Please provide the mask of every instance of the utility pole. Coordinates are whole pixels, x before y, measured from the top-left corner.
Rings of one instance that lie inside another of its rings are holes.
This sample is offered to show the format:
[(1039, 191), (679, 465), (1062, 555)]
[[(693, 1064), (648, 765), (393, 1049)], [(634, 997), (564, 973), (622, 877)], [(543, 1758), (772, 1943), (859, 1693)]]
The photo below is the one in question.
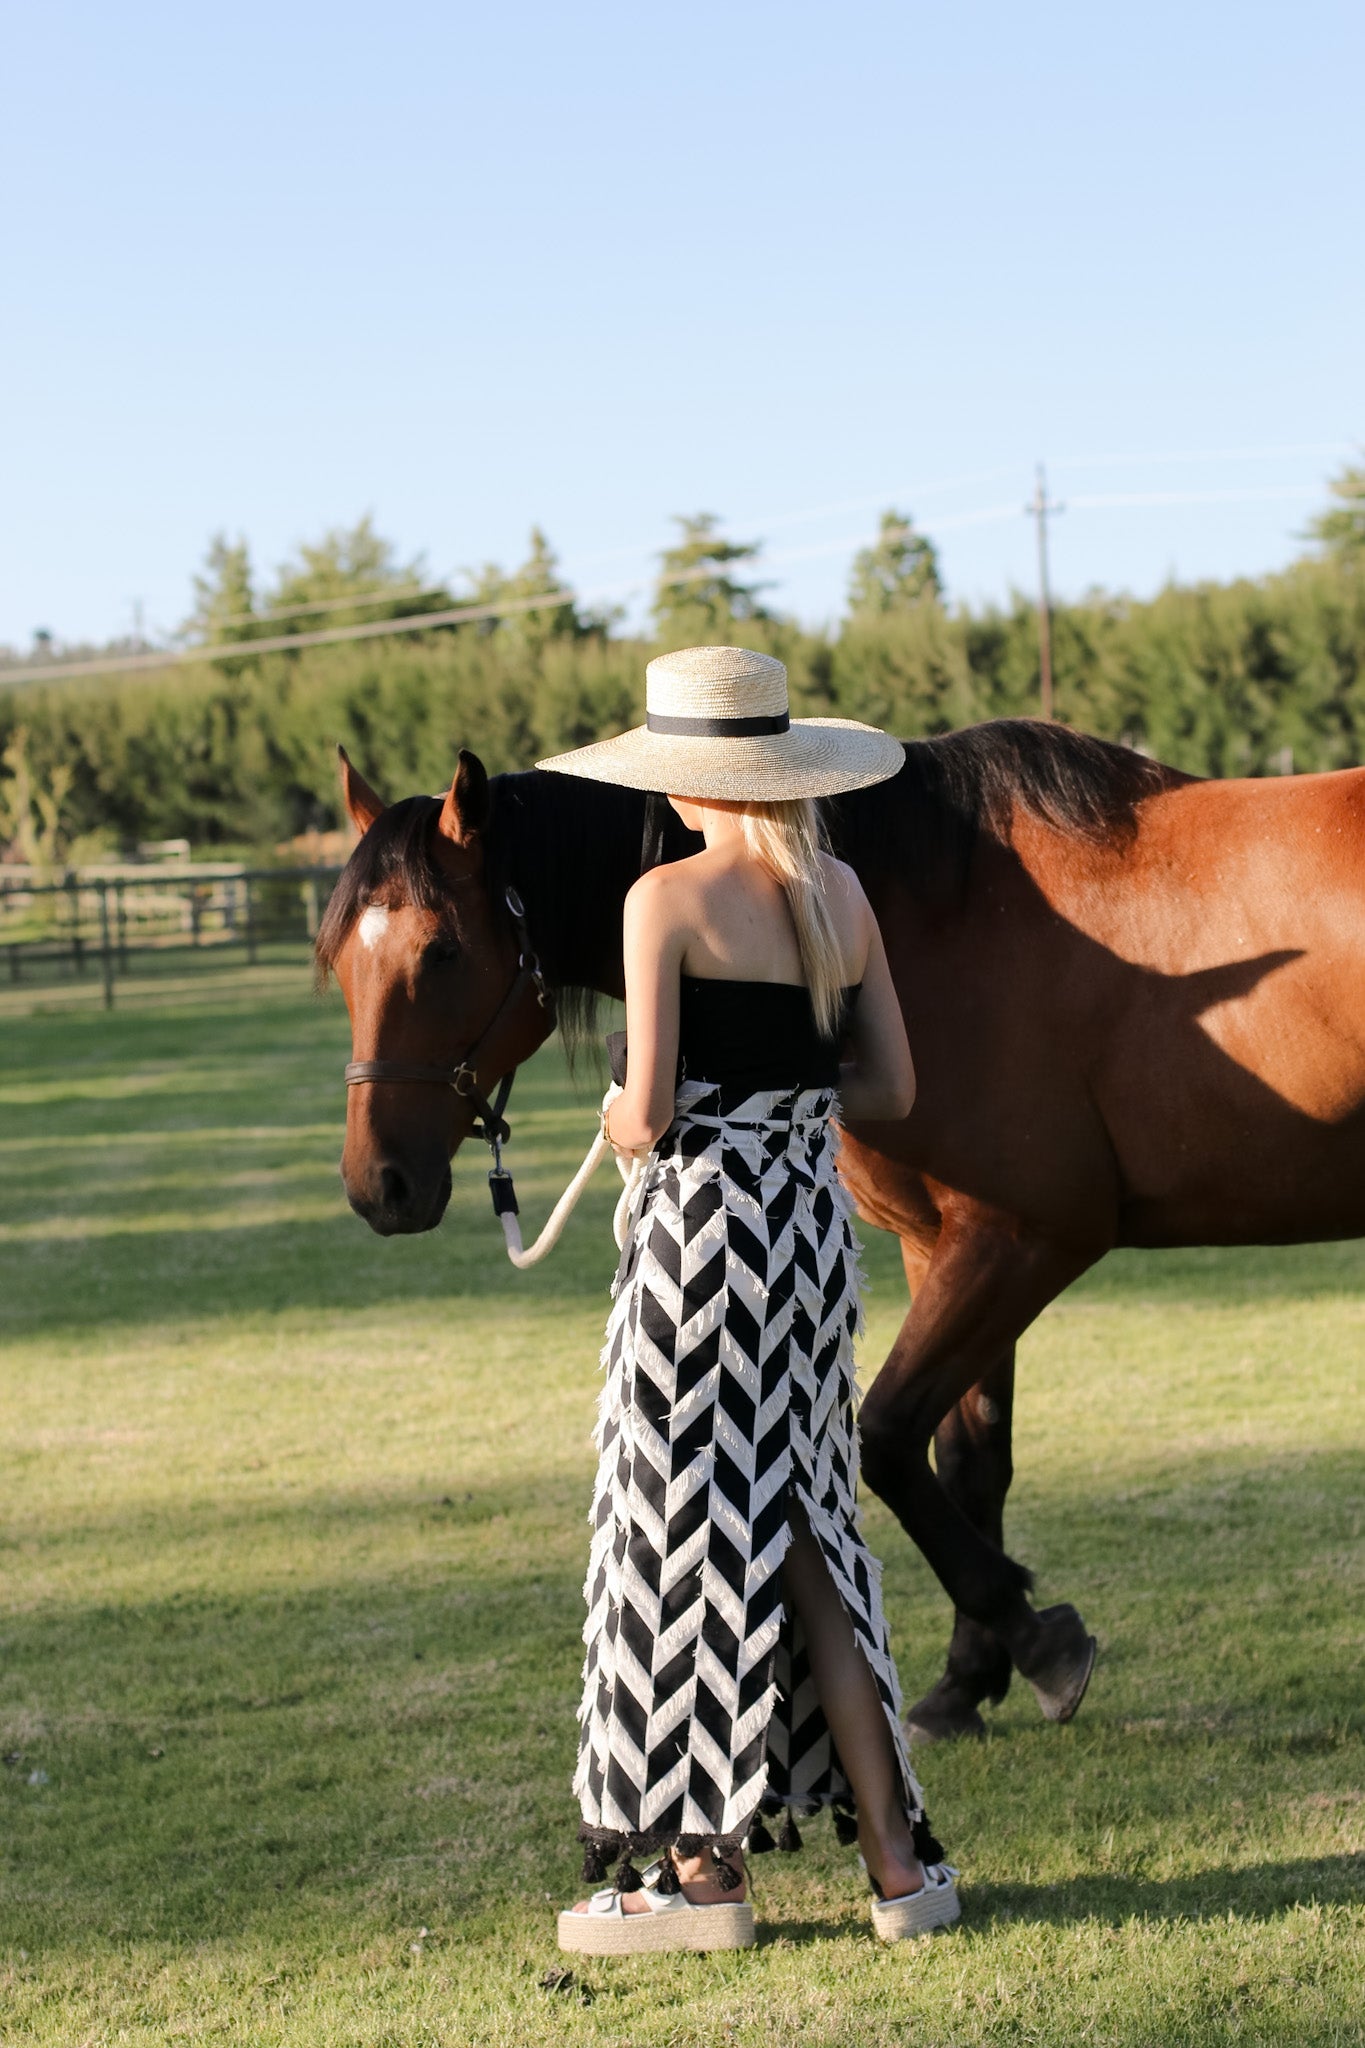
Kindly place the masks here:
[(1038, 464), (1033, 498), (1024, 508), (1026, 516), (1032, 517), (1036, 524), (1039, 582), (1038, 625), (1040, 672), (1040, 709), (1043, 720), (1051, 720), (1053, 716), (1053, 688), (1050, 601), (1047, 542), (1047, 520), (1065, 510), (1064, 505), (1048, 499), (1043, 464)]

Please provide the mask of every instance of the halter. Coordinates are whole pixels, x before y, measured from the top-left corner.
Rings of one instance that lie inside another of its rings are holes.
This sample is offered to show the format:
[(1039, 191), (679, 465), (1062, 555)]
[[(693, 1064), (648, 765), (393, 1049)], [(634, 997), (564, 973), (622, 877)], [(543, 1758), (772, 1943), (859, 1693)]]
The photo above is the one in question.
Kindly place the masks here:
[(511, 1174), (502, 1164), (502, 1146), (510, 1139), (510, 1129), (504, 1114), (517, 1069), (514, 1065), (502, 1075), (491, 1103), (478, 1085), (475, 1062), (502, 1021), (514, 1010), (527, 990), (533, 988), (538, 1006), (554, 1020), (554, 1000), (529, 937), (524, 906), (516, 889), (509, 885), (503, 897), (519, 939), (518, 968), (488, 1024), (452, 1067), (386, 1060), (351, 1061), (343, 1071), (347, 1087), (379, 1082), (411, 1082), (447, 1086), (473, 1105), (476, 1114), (472, 1129), (490, 1146), (494, 1160), (488, 1176), (495, 1216), (519, 1212)]

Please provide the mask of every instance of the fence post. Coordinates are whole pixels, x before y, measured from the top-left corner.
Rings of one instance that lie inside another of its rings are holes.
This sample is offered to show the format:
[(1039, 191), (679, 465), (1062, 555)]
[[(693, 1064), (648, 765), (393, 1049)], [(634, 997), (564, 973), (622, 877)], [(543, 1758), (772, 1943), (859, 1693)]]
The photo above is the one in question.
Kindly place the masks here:
[(99, 884), (100, 902), (101, 946), (103, 977), (103, 1002), (105, 1010), (112, 1010), (114, 1006), (114, 960), (111, 936), (107, 881), (101, 880)]
[(129, 972), (125, 897), (123, 880), (117, 880), (115, 886), (116, 930), (120, 972), (126, 976)]
[(73, 963), (77, 975), (83, 977), (85, 970), (85, 959), (84, 944), (80, 926), (80, 908), (78, 879), (74, 869), (67, 869), (65, 884), (68, 896), (70, 917), (70, 931)]
[(320, 920), (320, 901), (317, 874), (310, 874), (305, 884), (305, 913), (306, 935), (310, 941), (316, 938)]
[(253, 909), (252, 876), (248, 872), (243, 879), (245, 894), (245, 918), (248, 965), (257, 965), (257, 937)]

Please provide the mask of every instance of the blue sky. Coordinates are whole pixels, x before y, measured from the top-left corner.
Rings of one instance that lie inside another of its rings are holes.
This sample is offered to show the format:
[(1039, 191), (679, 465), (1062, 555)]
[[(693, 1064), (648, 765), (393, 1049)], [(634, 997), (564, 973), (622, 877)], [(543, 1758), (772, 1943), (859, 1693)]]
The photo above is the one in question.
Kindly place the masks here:
[(632, 599), (677, 513), (712, 509), (738, 537), (765, 539), (776, 602), (810, 620), (838, 612), (851, 552), (886, 503), (908, 508), (940, 543), (951, 594), (979, 599), (1032, 583), (1032, 538), (1021, 508), (1040, 455), (1068, 509), (1053, 533), (1056, 584), (1150, 590), (1166, 578), (1253, 573), (1287, 560), (1328, 475), (1365, 440), (1359, 85), (1365, 73), (1365, 8), (1351, 4), (957, 5), (783, 4), (436, 6), (82, 4), (9, 7), (0, 34), (4, 490), (0, 497), (0, 640), (25, 649), (35, 626), (76, 638), (178, 622), (211, 533), (245, 534), (261, 567), (362, 511), (436, 572), (522, 556), (530, 523), (542, 523), (579, 589)]

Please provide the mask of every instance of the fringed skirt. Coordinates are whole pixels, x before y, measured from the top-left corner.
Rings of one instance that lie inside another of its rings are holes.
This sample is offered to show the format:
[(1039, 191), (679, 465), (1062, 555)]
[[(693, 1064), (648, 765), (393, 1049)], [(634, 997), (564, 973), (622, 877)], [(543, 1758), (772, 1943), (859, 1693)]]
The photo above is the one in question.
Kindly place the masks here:
[(677, 1095), (675, 1120), (650, 1156), (612, 1290), (599, 1418), (576, 1791), (582, 1805), (586, 1876), (600, 1879), (610, 1859), (679, 1844), (685, 1852), (771, 1844), (758, 1814), (790, 1809), (782, 1846), (797, 1846), (789, 1815), (834, 1806), (841, 1839), (852, 1837), (853, 1795), (816, 1698), (798, 1619), (783, 1610), (780, 1564), (791, 1537), (791, 1504), (800, 1503), (879, 1689), (915, 1835), (925, 1854), (935, 1853), (901, 1734), (899, 1689), (882, 1610), (878, 1568), (858, 1529), (853, 1339), (861, 1324), (858, 1259), (849, 1201), (836, 1175), (831, 1091), (759, 1092), (740, 1099), (706, 1082), (686, 1081)]

